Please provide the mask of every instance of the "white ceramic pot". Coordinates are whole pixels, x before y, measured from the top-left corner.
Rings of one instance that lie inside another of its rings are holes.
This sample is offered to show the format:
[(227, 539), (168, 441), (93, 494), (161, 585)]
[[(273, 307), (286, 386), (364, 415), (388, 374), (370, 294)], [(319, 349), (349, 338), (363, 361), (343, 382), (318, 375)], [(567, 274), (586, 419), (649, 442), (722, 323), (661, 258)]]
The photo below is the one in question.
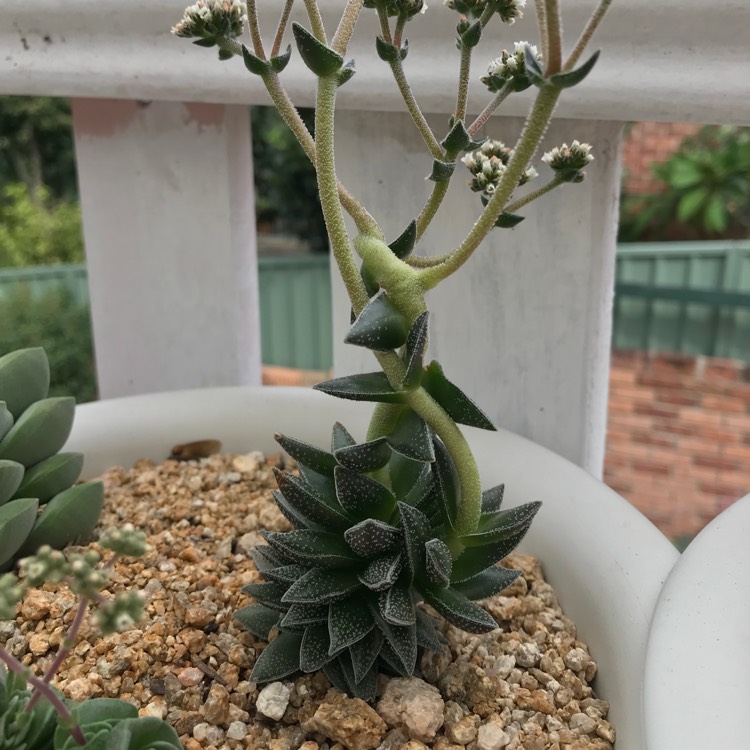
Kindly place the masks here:
[[(666, 538), (639, 512), (611, 490), (572, 463), (520, 437), (504, 431), (488, 432), (466, 427), (466, 434), (477, 459), (485, 488), (505, 482), (508, 506), (540, 499), (544, 504), (520, 550), (539, 556), (567, 614), (574, 619), (599, 666), (597, 691), (612, 704), (610, 717), (618, 731), (617, 750), (642, 750), (645, 746), (642, 700), (643, 665), (649, 624), (659, 592), (678, 555)], [(239, 387), (144, 395), (78, 406), (74, 430), (65, 449), (85, 452), (84, 476), (92, 476), (114, 465), (128, 465), (139, 458), (164, 459), (174, 444), (203, 439), (220, 439), (227, 452), (258, 450), (270, 453), (279, 449), (272, 437), (278, 431), (328, 448), (332, 424), (339, 419), (357, 439), (364, 439), (372, 404), (344, 401), (307, 389), (274, 387), (257, 388)]]
[(750, 530), (750, 493), (722, 512), (692, 541), (670, 573), (657, 604), (648, 643), (644, 693), (645, 701), (648, 749), (705, 750), (709, 748), (732, 750), (748, 747), (747, 708), (750, 701), (748, 678), (750, 671), (750, 546), (747, 541)]

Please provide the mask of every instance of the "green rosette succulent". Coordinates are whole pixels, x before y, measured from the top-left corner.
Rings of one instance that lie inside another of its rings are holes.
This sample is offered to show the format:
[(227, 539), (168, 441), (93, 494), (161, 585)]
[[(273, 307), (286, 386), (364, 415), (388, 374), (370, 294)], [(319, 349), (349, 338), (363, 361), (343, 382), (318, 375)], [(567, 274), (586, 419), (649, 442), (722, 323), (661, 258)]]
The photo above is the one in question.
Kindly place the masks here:
[(83, 454), (59, 452), (68, 438), (74, 420), (75, 402), (73, 398), (47, 398), (50, 379), (48, 359), (42, 348), (29, 348), (12, 352), (0, 358), (0, 572), (8, 570), (22, 557), (31, 554), (44, 543), (59, 550), (77, 539), (90, 535), (98, 520), (103, 504), (103, 488), (100, 482), (74, 485), (79, 476), (83, 465)]
[(6, 670), (0, 664), (0, 747), (4, 750), (49, 750), (52, 746), (58, 716), (51, 704), (46, 701), (39, 701), (28, 713), (26, 707), (32, 695), (32, 691), (20, 676)]

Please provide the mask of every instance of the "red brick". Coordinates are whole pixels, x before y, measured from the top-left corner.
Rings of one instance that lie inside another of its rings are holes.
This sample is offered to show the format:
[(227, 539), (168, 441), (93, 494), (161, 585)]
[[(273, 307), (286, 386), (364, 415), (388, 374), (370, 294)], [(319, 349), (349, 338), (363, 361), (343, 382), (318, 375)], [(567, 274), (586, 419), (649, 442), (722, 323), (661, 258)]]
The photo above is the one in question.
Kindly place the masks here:
[(672, 474), (672, 469), (670, 465), (658, 461), (642, 460), (633, 460), (632, 466), (635, 471), (651, 475), (668, 476)]
[(712, 468), (718, 471), (732, 471), (738, 468), (738, 462), (729, 458), (725, 458), (710, 456), (696, 456), (693, 460), (694, 465), (708, 468)]
[(734, 398), (727, 396), (721, 396), (707, 395), (702, 398), (702, 405), (705, 409), (714, 411), (738, 413), (743, 413), (747, 412), (747, 404), (745, 400), (740, 398)]
[(750, 478), (750, 446), (745, 446), (734, 444), (723, 446), (721, 455), (726, 456), (729, 458), (734, 458), (744, 462), (748, 469), (748, 475)]
[(633, 441), (640, 444), (658, 446), (673, 449), (677, 448), (678, 442), (673, 436), (660, 434), (657, 432), (652, 432), (634, 431), (632, 434)]
[(678, 414), (678, 409), (666, 406), (658, 406), (651, 404), (637, 404), (635, 406), (634, 411), (636, 415), (645, 415), (668, 419), (672, 419), (676, 418)]
[(699, 394), (695, 392), (674, 389), (670, 390), (664, 390), (660, 389), (656, 394), (656, 402), (658, 403), (691, 406), (697, 405), (701, 399)]

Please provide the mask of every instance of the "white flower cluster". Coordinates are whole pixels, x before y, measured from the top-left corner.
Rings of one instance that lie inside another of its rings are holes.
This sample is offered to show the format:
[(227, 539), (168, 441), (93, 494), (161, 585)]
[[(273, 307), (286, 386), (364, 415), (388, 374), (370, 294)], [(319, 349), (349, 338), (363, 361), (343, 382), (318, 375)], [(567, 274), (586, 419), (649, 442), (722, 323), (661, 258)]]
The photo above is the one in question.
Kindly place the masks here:
[[(530, 44), (526, 41), (514, 42), (514, 49), (513, 53), (503, 50), (500, 57), (492, 61), (488, 67), (488, 76), (507, 80), (519, 75), (525, 76), (525, 45)], [(538, 61), (540, 57), (536, 46), (529, 45), (534, 56)]]
[[(493, 5), (496, 5), (494, 12), (498, 13), (502, 21), (511, 24), (523, 17), (522, 9), (526, 4), (526, 0), (491, 0)], [(444, 4), (450, 8), (472, 19), (478, 19), (482, 14), (486, 8), (490, 0), (448, 0), (444, 0)]]
[(591, 153), (592, 147), (589, 143), (584, 143), (574, 140), (570, 145), (563, 143), (561, 147), (556, 147), (544, 154), (540, 159), (554, 170), (581, 170), (589, 163), (595, 159)]
[(526, 6), (526, 0), (499, 0), (498, 5), (497, 12), (503, 22), (510, 24), (523, 17), (523, 12), (520, 10)]
[[(488, 140), (478, 149), (464, 156), (461, 161), (469, 170), (474, 177), (468, 183), (474, 192), (481, 192), (490, 197), (494, 192), (507, 169), (507, 165), (512, 155), (513, 151), (502, 142)], [(518, 184), (522, 185), (539, 175), (533, 167), (529, 167), (524, 172)]]
[(184, 11), (183, 19), (172, 28), (171, 33), (178, 37), (191, 38), (207, 38), (212, 39), (218, 36), (229, 38), (234, 38), (242, 35), (247, 18), (245, 4), (240, 0), (199, 0)]

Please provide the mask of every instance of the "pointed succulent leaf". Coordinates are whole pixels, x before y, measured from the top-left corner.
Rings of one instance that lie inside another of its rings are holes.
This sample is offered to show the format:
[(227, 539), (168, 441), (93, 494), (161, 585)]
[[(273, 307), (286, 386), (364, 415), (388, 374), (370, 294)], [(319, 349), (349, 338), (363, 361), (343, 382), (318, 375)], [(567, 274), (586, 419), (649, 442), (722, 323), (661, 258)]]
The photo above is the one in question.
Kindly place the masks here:
[(260, 58), (253, 53), (243, 44), (242, 47), (242, 55), (245, 66), (248, 71), (255, 75), (262, 76), (268, 73), (272, 68), (271, 63)]
[(371, 472), (384, 467), (390, 459), (391, 451), (386, 437), (380, 437), (375, 440), (341, 448), (333, 452), (338, 462), (343, 466), (351, 470), (361, 473)]
[(311, 625), (305, 629), (300, 648), (300, 670), (307, 673), (318, 671), (333, 658), (329, 653), (330, 640), (327, 626), (324, 622), (323, 624)]
[(267, 607), (262, 604), (253, 604), (239, 609), (234, 612), (234, 619), (245, 629), (260, 639), (267, 640), (270, 632), (279, 622), (280, 616), (279, 612)]
[(387, 438), (388, 442), (392, 449), (416, 461), (431, 462), (435, 460), (430, 431), (423, 419), (411, 409), (407, 408), (403, 410), (394, 428)]
[(341, 656), (327, 663), (323, 668), (323, 672), (334, 687), (345, 694), (350, 694), (352, 690), (346, 677), (341, 662)]
[(377, 626), (382, 630), (384, 637), (380, 655), (387, 658), (390, 651), (390, 660), (398, 669), (399, 673), (405, 676), (412, 676), (416, 666), (417, 651), (416, 630), (416, 624), (404, 626), (393, 625), (387, 622), (380, 614), (376, 606), (373, 611)]
[(314, 471), (300, 464), (298, 467), (301, 477), (304, 481), (304, 486), (323, 502), (337, 510), (342, 510), (335, 498), (335, 483), (333, 478), (333, 474), (327, 476)]
[(499, 593), (509, 586), (521, 575), (521, 571), (508, 569), (498, 565), (494, 565), (468, 580), (453, 584), (452, 588), (472, 600), (484, 599)]
[(404, 394), (393, 390), (383, 372), (374, 372), (341, 377), (314, 385), (314, 389), (343, 399), (391, 403), (403, 403), (405, 399)]
[(339, 661), (349, 688), (349, 692), (355, 697), (367, 702), (372, 702), (376, 699), (377, 677), (377, 671), (374, 667), (365, 675), (361, 681), (356, 682), (352, 663), (348, 651), (339, 656)]
[(428, 311), (424, 311), (415, 320), (409, 332), (406, 344), (405, 359), (406, 371), (403, 383), (403, 389), (412, 389), (420, 386), (423, 370), (423, 360), (428, 341)]
[(466, 548), (454, 562), (451, 577), (452, 582), (456, 583), (470, 579), (500, 561), (513, 551), (521, 541), (527, 530), (523, 528), (521, 532), (509, 538), (480, 547)]
[[(16, 461), (0, 460), (0, 506), (16, 495), (16, 493), (24, 478), (24, 466)], [(34, 497), (33, 493), (28, 495), (28, 497)]]
[(376, 626), (369, 608), (362, 598), (355, 596), (331, 604), (329, 608), (328, 627), (330, 638), (329, 653), (333, 655), (361, 640)]
[(315, 75), (323, 77), (335, 74), (343, 66), (343, 57), (319, 41), (313, 34), (298, 23), (293, 23), (293, 33), (301, 56), (306, 65)]
[(265, 582), (261, 583), (250, 583), (242, 587), (241, 592), (251, 596), (259, 603), (271, 609), (281, 612), (286, 611), (286, 605), (281, 601), (288, 588), (288, 585), (275, 582)]
[(526, 74), (528, 78), (534, 85), (541, 86), (545, 84), (544, 72), (540, 66), (537, 56), (534, 53), (529, 44), (526, 44), (524, 48), (524, 62)]
[(399, 61), (399, 50), (395, 45), (388, 43), (381, 37), (377, 35), (376, 40), (376, 51), (381, 60), (390, 63)]
[(402, 346), (405, 342), (408, 334), (409, 326), (407, 318), (391, 301), (385, 291), (381, 290), (363, 308), (345, 337), (345, 342), (377, 351), (388, 351)]
[[(149, 748), (156, 750), (177, 750), (182, 747), (175, 729), (157, 717), (145, 716), (118, 722), (111, 731), (107, 733), (105, 740), (108, 750), (127, 750)], [(84, 731), (88, 734), (88, 729), (84, 726)]]
[(342, 86), (352, 78), (356, 72), (355, 60), (350, 60), (340, 69), (337, 75), (338, 88)]
[(428, 509), (434, 504), (435, 496), (435, 477), (429, 465), (425, 464), (423, 471), (403, 500), (407, 504), (419, 508), (426, 515), (430, 515)]
[(494, 226), (498, 228), (513, 228), (525, 220), (525, 217), (519, 215), (503, 212), (500, 215), (496, 221)]
[(323, 531), (311, 530), (297, 530), (288, 532), (278, 532), (260, 531), (261, 535), (272, 547), (283, 555), (299, 563), (325, 568), (345, 567), (351, 565), (355, 557), (341, 535)]
[(455, 169), (455, 162), (444, 161), (434, 158), (431, 172), (428, 179), (434, 182), (443, 182), (450, 179)]
[(103, 486), (101, 482), (91, 482), (76, 485), (60, 493), (50, 500), (37, 520), (31, 533), (20, 550), (21, 556), (34, 554), (40, 546), (47, 544), (54, 549), (60, 549), (75, 541), (88, 538), (92, 534), (102, 510), (104, 498)]
[(393, 586), (380, 593), (379, 600), (380, 613), (385, 620), (392, 625), (399, 626), (408, 626), (416, 624), (416, 617), (415, 606), (411, 596), (411, 584), (408, 576), (401, 576)]
[(70, 433), (74, 417), (75, 401), (71, 396), (39, 400), (26, 409), (0, 443), (0, 458), (16, 461), (27, 468), (58, 452), (66, 441)]
[(285, 451), (300, 464), (308, 467), (318, 473), (328, 476), (333, 476), (333, 471), (337, 463), (333, 455), (316, 447), (309, 444), (277, 433), (274, 438)]
[(267, 544), (258, 544), (249, 552), (257, 568), (260, 572), (264, 572), (269, 569), (274, 567), (283, 566), (291, 563), (291, 560), (280, 554)]
[(281, 493), (288, 504), (304, 517), (324, 527), (337, 530), (347, 528), (351, 523), (347, 516), (334, 497), (328, 497), (326, 502), (309, 489), (303, 481), (291, 474), (275, 470), (274, 473)]
[(0, 357), (0, 401), (4, 401), (7, 409), (16, 421), (32, 403), (45, 399), (48, 393), (50, 381), (50, 374), (47, 356), (41, 347), (16, 350)]
[(38, 506), (38, 500), (30, 498), (16, 500), (0, 507), (0, 571), (7, 570), (21, 546), (27, 538), (35, 523)]
[(355, 682), (361, 682), (372, 668), (376, 665), (376, 661), (383, 641), (383, 633), (379, 628), (373, 627), (364, 637), (350, 645), (349, 652), (352, 664)]
[(292, 604), (287, 611), (280, 623), (281, 628), (296, 628), (316, 623), (322, 623), (327, 622), (329, 605), (307, 604)]
[(290, 585), (310, 570), (310, 567), (298, 564), (292, 564), (273, 568), (264, 572), (264, 577), (269, 581), (279, 583), (288, 587)]
[(0, 401), (0, 439), (1, 441), (11, 428), (14, 422), (13, 416), (4, 401)]
[(396, 581), (403, 566), (402, 554), (398, 552), (374, 559), (359, 575), (359, 581), (372, 591), (381, 591), (392, 585)]
[(428, 518), (419, 510), (404, 503), (399, 503), (398, 508), (403, 530), (404, 544), (404, 549), (409, 571), (412, 576), (420, 576), (424, 570), (425, 564), (425, 544), (432, 536)]
[(20, 486), (15, 494), (16, 497), (37, 497), (43, 504), (65, 489), (73, 485), (80, 475), (83, 465), (83, 453), (58, 453), (34, 465), (27, 470)]
[(273, 70), (277, 73), (281, 73), (287, 66), (291, 58), (292, 48), (291, 44), (289, 44), (284, 52), (271, 58), (269, 62)]
[(460, 539), (465, 547), (483, 546), (490, 543), (513, 537), (519, 533), (527, 530), (536, 514), (541, 506), (541, 502), (531, 502), (486, 516), (481, 517), (477, 531)]
[(261, 683), (276, 681), (299, 671), (300, 650), (302, 641), (302, 635), (298, 633), (289, 631), (282, 631), (263, 651), (258, 658), (251, 674), (251, 680)]
[(559, 88), (568, 88), (576, 85), (582, 81), (591, 71), (599, 58), (600, 50), (597, 50), (586, 62), (574, 70), (553, 74), (550, 78), (550, 83)]
[(350, 470), (343, 466), (338, 466), (335, 471), (336, 488), (337, 498), (346, 512), (354, 518), (359, 519), (372, 518), (380, 520), (387, 520), (395, 507), (395, 499), (389, 490), (378, 481)]
[(482, 25), (480, 20), (476, 20), (465, 32), (460, 35), (460, 40), (462, 47), (469, 49), (474, 47), (479, 43), (482, 33)]
[(473, 139), (466, 129), (463, 120), (456, 120), (453, 125), (447, 136), (441, 141), (441, 145), (448, 153), (457, 154), (462, 151), (478, 148), (483, 143), (484, 139), (477, 141)]
[(499, 626), (491, 615), (479, 606), (475, 604), (461, 594), (450, 588), (443, 588), (427, 586), (423, 590), (425, 600), (440, 614), (452, 624), (468, 632), (475, 633), (483, 633), (492, 631)]
[(429, 615), (418, 608), (416, 612), (417, 619), (416, 632), (417, 644), (421, 647), (438, 653), (442, 648), (442, 644), (439, 638), (434, 619)]
[(491, 514), (500, 510), (504, 496), (505, 484), (501, 484), (482, 492), (481, 511), (482, 515)]
[[(360, 269), (360, 274), (369, 298), (374, 297), (380, 289), (379, 285), (371, 271), (361, 264)], [(356, 316), (352, 308), (349, 322), (354, 323)]]
[(425, 544), (426, 562), (426, 580), (431, 584), (435, 586), (447, 586), (450, 582), (450, 578), (452, 566), (452, 558), (450, 550), (446, 544), (440, 539), (435, 538), (430, 540)]
[(399, 548), (402, 536), (401, 530), (376, 519), (368, 518), (344, 531), (345, 541), (357, 555), (363, 558), (369, 558), (380, 556), (384, 553)]
[(283, 515), (289, 522), (295, 530), (307, 529), (308, 530), (323, 530), (322, 526), (307, 518), (298, 512), (289, 504), (281, 493), (277, 491), (273, 491), (272, 496), (277, 506)]
[(343, 448), (353, 446), (357, 444), (357, 442), (344, 426), (341, 422), (336, 422), (333, 427), (332, 431), (331, 448), (331, 453), (335, 455), (336, 451)]
[(327, 604), (346, 597), (361, 586), (356, 569), (323, 569), (315, 568), (292, 585), (283, 597), (284, 603), (293, 604)]
[(400, 48), (399, 53), (401, 60), (404, 61), (408, 55), (409, 49), (409, 43), (408, 39), (405, 39), (402, 44)]
[(416, 220), (412, 220), (407, 226), (405, 230), (393, 241), (389, 244), (389, 248), (399, 259), (403, 259), (409, 256), (412, 252), (416, 243), (417, 235), (417, 224)]
[(392, 490), (398, 499), (401, 499), (411, 492), (417, 482), (422, 478), (425, 473), (429, 471), (429, 466), (423, 462), (410, 459), (393, 451), (389, 464), (390, 482)]
[(452, 527), (456, 518), (460, 501), (460, 488), (455, 467), (451, 457), (443, 443), (437, 438), (433, 437), (435, 453), (436, 458), (433, 467), (437, 480), (435, 484), (437, 497), (445, 525)]
[(450, 381), (446, 378), (441, 367), (438, 362), (433, 361), (428, 367), (422, 381), (422, 385), (435, 400), (442, 406), (452, 419), (458, 423), (490, 430), (496, 429), (489, 419), (469, 397)]

